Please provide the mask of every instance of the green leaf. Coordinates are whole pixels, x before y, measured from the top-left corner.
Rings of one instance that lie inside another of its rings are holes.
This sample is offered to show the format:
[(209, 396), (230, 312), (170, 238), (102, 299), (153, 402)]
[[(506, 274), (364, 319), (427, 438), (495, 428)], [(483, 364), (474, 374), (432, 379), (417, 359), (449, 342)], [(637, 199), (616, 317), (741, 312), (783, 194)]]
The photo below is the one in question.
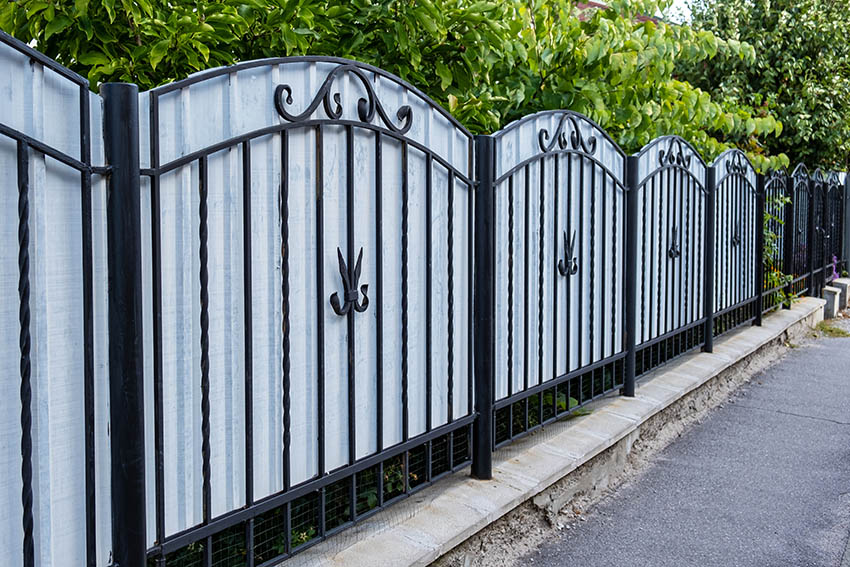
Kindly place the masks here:
[(150, 55), (150, 64), (154, 70), (168, 52), (171, 42), (170, 40), (166, 39), (156, 43), (151, 50)]
[(49, 40), (51, 36), (64, 30), (72, 23), (71, 19), (63, 14), (60, 14), (50, 21), (45, 28), (45, 40)]
[(435, 66), (437, 75), (441, 78), (440, 88), (444, 91), (452, 84), (453, 76), (451, 70), (441, 61), (437, 61)]

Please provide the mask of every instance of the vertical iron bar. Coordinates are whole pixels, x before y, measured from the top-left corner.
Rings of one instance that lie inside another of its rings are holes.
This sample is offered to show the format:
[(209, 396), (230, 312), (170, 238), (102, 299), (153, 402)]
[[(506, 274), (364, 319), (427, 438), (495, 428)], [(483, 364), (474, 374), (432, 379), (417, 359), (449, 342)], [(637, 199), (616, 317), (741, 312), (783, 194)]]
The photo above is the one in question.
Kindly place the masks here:
[[(84, 415), (86, 510), (86, 567), (96, 567), (97, 563), (96, 503), (95, 418), (94, 353), (93, 293), (92, 190), (92, 175), (89, 169), (81, 172), (81, 200), (83, 287), (84, 359)], [(80, 85), (80, 151), (81, 161), (87, 165), (91, 165), (89, 88)]]
[(383, 323), (383, 255), (382, 200), (382, 182), (383, 178), (382, 159), (382, 136), (380, 132), (375, 132), (375, 219), (376, 241), (378, 245), (376, 249), (376, 282), (375, 289), (376, 345), (376, 425), (376, 449), (378, 453), (383, 450)]
[(447, 349), (448, 364), (447, 371), (447, 423), (451, 423), (453, 419), (454, 393), (454, 259), (453, 246), (454, 224), (454, 204), (455, 172), (450, 169), (448, 173), (448, 227), (447, 248), (448, 310)]
[(402, 184), (402, 219), (401, 286), (402, 296), (401, 303), (402, 315), (401, 342), (402, 354), (401, 358), (402, 374), (401, 378), (402, 392), (402, 440), (407, 441), (409, 437), (408, 367), (409, 363), (408, 340), (409, 335), (408, 328), (408, 314), (409, 300), (408, 296), (409, 222), (409, 183), (408, 178), (409, 150), (407, 142), (402, 142), (401, 154), (402, 162), (401, 166)]
[[(244, 382), (245, 440), (245, 497), (247, 506), (253, 505), (253, 450), (253, 353), (252, 316), (252, 281), (251, 200), (251, 150), (250, 141), (243, 141), (242, 146), (243, 253), (244, 348), (245, 352)], [(246, 521), (247, 567), (253, 567), (253, 518)]]
[(626, 242), (624, 258), (625, 262), (624, 270), (625, 280), (624, 300), (625, 306), (625, 330), (624, 335), (626, 354), (624, 385), (622, 391), (623, 396), (635, 397), (636, 355), (636, 314), (637, 292), (637, 241), (638, 237), (637, 228), (638, 200), (638, 173), (639, 157), (630, 155), (625, 162), (626, 194), (626, 222), (624, 230)]
[(288, 199), (289, 191), (288, 175), (289, 147), (288, 131), (284, 130), (281, 134), (281, 175), (279, 201), (279, 219), (281, 234), (281, 306), (282, 341), (283, 417), (283, 485), (284, 491), (289, 490), (291, 483), (290, 465), (291, 459), (291, 379), (290, 314), (290, 271), (289, 260), (290, 256)]
[(425, 335), (426, 363), (425, 367), (426, 381), (426, 404), (425, 413), (426, 417), (425, 430), (431, 432), (433, 419), (432, 411), (433, 399), (433, 381), (432, 340), (433, 302), (432, 298), (433, 286), (432, 280), (433, 260), (433, 235), (432, 226), (433, 212), (432, 197), (433, 169), (433, 159), (431, 153), (426, 153), (425, 166), (426, 188), (425, 194), (426, 222), (425, 230), (426, 234), (426, 331)]
[[(151, 244), (153, 324), (153, 383), (155, 492), (155, 523), (156, 542), (162, 542), (165, 537), (165, 499), (163, 389), (162, 308), (162, 268), (161, 236), (160, 177), (156, 169), (159, 165), (159, 108), (157, 95), (152, 91), (149, 99), (150, 163), (155, 172), (150, 178), (151, 206)], [(161, 553), (157, 560), (158, 567), (164, 567), (166, 557)]]
[(100, 87), (104, 101), (105, 150), (107, 161), (112, 167), (107, 201), (108, 317), (109, 336), (123, 338), (109, 342), (110, 408), (112, 465), (111, 470), (112, 495), (113, 561), (123, 567), (144, 567), (146, 563), (146, 527), (143, 362), (141, 232), (138, 112), (138, 87), (130, 84), (107, 83)]
[(762, 326), (762, 321), (764, 286), (764, 230), (766, 203), (765, 186), (765, 175), (760, 173), (757, 176), (755, 223), (756, 236), (755, 249), (755, 282), (756, 302), (755, 325)]
[(23, 515), (22, 519), (23, 531), (23, 567), (35, 567), (32, 477), (33, 473), (32, 462), (32, 403), (31, 370), (30, 290), (29, 269), (29, 148), (25, 142), (19, 141), (17, 145), (18, 219), (18, 234), (19, 252), (18, 256), (19, 276), (18, 288), (20, 304), (19, 309), (20, 334), (19, 339), (21, 384), (20, 389), (21, 409), (22, 499)]
[[(325, 473), (325, 379), (324, 346), (324, 320), (325, 306), (323, 272), (323, 255), (324, 251), (323, 236), (323, 190), (324, 186), (323, 171), (323, 129), (320, 123), (316, 128), (315, 140), (316, 146), (316, 182), (315, 186), (316, 222), (316, 245), (317, 321), (317, 401), (318, 415), (317, 427), (318, 431), (317, 452), (317, 476), (322, 477)], [(321, 511), (320, 525), (324, 527), (324, 490), (322, 490), (320, 507)]]
[[(356, 344), (355, 340), (356, 332), (355, 309), (350, 309), (347, 315), (348, 378), (347, 382), (348, 406), (348, 464), (353, 465), (356, 460), (357, 430), (356, 401)], [(353, 266), (355, 261), (354, 199), (354, 134), (352, 126), (345, 126), (346, 137), (346, 228), (347, 254), (349, 265)], [(356, 514), (356, 474), (350, 477), (349, 492), (349, 520), (354, 521)]]
[(475, 331), (475, 409), (477, 414), (473, 430), (472, 475), (478, 479), (487, 480), (492, 478), (493, 411), (493, 394), (495, 347), (495, 208), (494, 192), (495, 146), (493, 137), (482, 135), (476, 137), (476, 177), (478, 182), (475, 219), (475, 254), (476, 262), (474, 307)]
[(709, 353), (713, 352), (714, 319), (715, 275), (715, 227), (716, 170), (714, 166), (706, 168), (706, 185), (705, 230), (704, 293), (704, 303), (705, 333), (703, 351)]
[[(200, 271), (199, 275), (201, 312), (200, 317), (200, 345), (201, 349), (200, 362), (201, 375), (202, 453), (202, 477), (203, 523), (208, 524), (212, 518), (210, 416), (210, 371), (209, 348), (209, 292), (208, 253), (208, 156), (203, 156), (198, 160), (199, 180), (199, 248)], [(212, 567), (212, 538), (208, 536), (204, 550), (204, 567)]]

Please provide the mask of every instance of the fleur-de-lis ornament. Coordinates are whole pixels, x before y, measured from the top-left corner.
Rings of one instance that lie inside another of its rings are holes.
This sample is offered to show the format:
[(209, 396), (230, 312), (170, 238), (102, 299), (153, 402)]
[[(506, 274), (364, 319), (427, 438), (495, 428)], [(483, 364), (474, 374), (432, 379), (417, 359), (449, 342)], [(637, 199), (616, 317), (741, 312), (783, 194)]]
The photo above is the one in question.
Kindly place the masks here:
[(678, 233), (678, 227), (674, 224), (672, 231), (672, 242), (668, 251), (668, 257), (671, 259), (675, 259), (681, 257), (681, 250), (679, 242)]
[[(361, 247), (353, 272), (349, 269), (339, 248), (337, 249), (338, 255), (339, 269), (344, 288), (343, 297), (343, 301), (341, 304), (337, 291), (330, 296), (330, 302), (333, 309), (336, 314), (342, 316), (347, 315), (352, 308), (358, 313), (362, 313), (368, 308), (369, 302), (367, 295), (368, 288), (367, 284), (361, 285), (359, 291), (357, 287), (361, 272), (362, 264), (363, 248)], [(358, 301), (361, 293), (363, 297), (362, 301)]]
[(571, 241), (568, 244), (567, 234), (564, 230), (563, 237), (565, 258), (559, 260), (558, 265), (559, 272), (562, 276), (575, 275), (578, 271), (578, 266), (577, 259), (574, 255), (576, 233), (574, 230), (573, 232)]
[(741, 233), (740, 220), (736, 224), (731, 243), (735, 247), (739, 246), (742, 242)]

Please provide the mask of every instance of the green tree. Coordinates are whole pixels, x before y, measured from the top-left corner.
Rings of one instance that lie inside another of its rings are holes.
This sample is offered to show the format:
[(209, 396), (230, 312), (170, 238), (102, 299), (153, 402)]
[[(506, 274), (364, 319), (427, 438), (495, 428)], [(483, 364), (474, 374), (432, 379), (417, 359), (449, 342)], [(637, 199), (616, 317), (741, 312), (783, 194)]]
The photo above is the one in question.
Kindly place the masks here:
[[(747, 109), (757, 123), (773, 116), (782, 122), (785, 131), (781, 137), (759, 139), (760, 148), (771, 154), (785, 153), (794, 162), (831, 169), (847, 168), (850, 145), (850, 4), (844, 0), (694, 0), (692, 4), (693, 26), (733, 41), (746, 42), (756, 50), (754, 61), (746, 62), (726, 54), (699, 63), (689, 62), (680, 65), (681, 75), (695, 85), (706, 90), (724, 106)], [(717, 137), (741, 145), (747, 143), (736, 134)]]
[(782, 125), (768, 115), (758, 116), (727, 98), (716, 100), (706, 91), (676, 77), (677, 65), (701, 65), (717, 57), (753, 64), (753, 48), (737, 41), (721, 41), (712, 33), (638, 18), (639, 14), (657, 13), (669, 6), (670, 0), (613, 0), (609, 9), (579, 14), (572, 0), (507, 0), (495, 1), (453, 0), (17, 0), (0, 9), (0, 27), (89, 78), (95, 87), (100, 81), (131, 81), (145, 89), (179, 79), (199, 70), (262, 57), (307, 54), (347, 57), (379, 66), (417, 85), (475, 132), (493, 131), (514, 119), (537, 110), (567, 108), (590, 115), (628, 151), (634, 151), (658, 135), (678, 134), (692, 142), (708, 160), (737, 142), (748, 149), (758, 168), (788, 163), (784, 156), (767, 157), (759, 148), (768, 136), (780, 134)]

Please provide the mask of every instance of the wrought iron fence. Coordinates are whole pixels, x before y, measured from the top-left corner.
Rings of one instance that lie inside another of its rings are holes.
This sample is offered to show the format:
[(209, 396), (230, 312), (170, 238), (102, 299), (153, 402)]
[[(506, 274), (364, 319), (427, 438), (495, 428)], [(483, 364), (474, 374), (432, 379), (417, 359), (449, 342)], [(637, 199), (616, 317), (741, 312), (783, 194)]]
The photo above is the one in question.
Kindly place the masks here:
[[(630, 157), (591, 119), (569, 111), (548, 111), (529, 116), (490, 136), (473, 136), (420, 91), (378, 68), (333, 58), (270, 59), (214, 70), (140, 94), (132, 84), (103, 85), (100, 96), (89, 93), (86, 81), (18, 42), (0, 33), (0, 69), (36, 94), (0, 109), (0, 159), (5, 171), (3, 199), (16, 202), (0, 226), (15, 253), (0, 265), (0, 282), (19, 298), (14, 311), (0, 311), (4, 350), (20, 380), (3, 400), (19, 400), (20, 422), (0, 422), (4, 435), (21, 437), (20, 454), (9, 452), (0, 497), (10, 512), (2, 521), (13, 563), (32, 567), (57, 556), (76, 564), (173, 567), (275, 564), (471, 462), (476, 477), (490, 477), (493, 450), (616, 390), (634, 396), (636, 378), (697, 347), (711, 352), (714, 338), (788, 304), (791, 295), (817, 295), (847, 267), (847, 176), (805, 169), (758, 174), (740, 151), (729, 151), (709, 165), (681, 138), (663, 136)], [(58, 428), (78, 434), (61, 443), (70, 450), (52, 466), (65, 467), (83, 489), (47, 487), (33, 471), (34, 452), (43, 451)], [(52, 510), (68, 522), (52, 532), (35, 530), (51, 505), (52, 492), (81, 506)], [(47, 376), (52, 363), (71, 369), (64, 394)], [(41, 400), (62, 398), (82, 415), (58, 413)], [(76, 206), (50, 209), (56, 188)], [(72, 285), (49, 266), (53, 263), (72, 271)], [(47, 93), (62, 106), (38, 106)]]

